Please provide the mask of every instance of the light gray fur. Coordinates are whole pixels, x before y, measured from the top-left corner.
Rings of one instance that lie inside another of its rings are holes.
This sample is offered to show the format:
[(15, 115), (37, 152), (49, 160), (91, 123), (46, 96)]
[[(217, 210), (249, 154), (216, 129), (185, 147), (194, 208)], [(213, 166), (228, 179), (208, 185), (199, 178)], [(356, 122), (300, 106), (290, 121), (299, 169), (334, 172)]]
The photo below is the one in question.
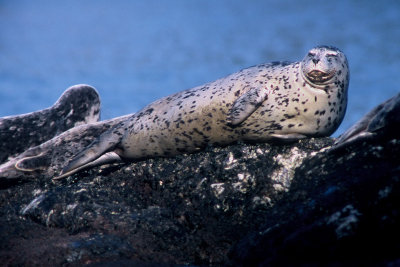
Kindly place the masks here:
[[(71, 158), (93, 142), (100, 135), (112, 127), (113, 127), (128, 117), (127, 115), (109, 120), (81, 125), (68, 130), (63, 133), (40, 145), (29, 149), (23, 153), (5, 163), (0, 166), (0, 180), (4, 180), (18, 178), (36, 178), (40, 176), (47, 178), (59, 176), (62, 169), (69, 162)], [(113, 155), (107, 154), (110, 157), (105, 156), (102, 158), (107, 158), (106, 163), (113, 161)], [(94, 166), (103, 162), (99, 160), (84, 167)]]
[(30, 148), (41, 144), (69, 129), (76, 126), (98, 121), (100, 116), (100, 99), (98, 93), (93, 87), (82, 84), (69, 87), (56, 102), (53, 106), (42, 110), (25, 114), (0, 118), (0, 163), (4, 162), (10, 157), (14, 157)]
[(347, 92), (349, 80), (349, 73), (347, 59), (341, 51), (333, 47), (320, 46), (311, 49), (301, 62), (276, 62), (259, 65), (242, 70), (219, 80), (165, 97), (150, 104), (137, 113), (130, 116), (124, 121), (101, 135), (92, 144), (76, 155), (64, 169), (61, 177), (67, 176), (86, 166), (108, 152), (112, 152), (122, 159), (134, 160), (151, 157), (176, 155), (182, 153), (191, 153), (202, 149), (208, 145), (226, 145), (240, 140), (262, 142), (274, 140), (291, 141), (306, 137), (331, 135), (343, 120), (347, 104)]

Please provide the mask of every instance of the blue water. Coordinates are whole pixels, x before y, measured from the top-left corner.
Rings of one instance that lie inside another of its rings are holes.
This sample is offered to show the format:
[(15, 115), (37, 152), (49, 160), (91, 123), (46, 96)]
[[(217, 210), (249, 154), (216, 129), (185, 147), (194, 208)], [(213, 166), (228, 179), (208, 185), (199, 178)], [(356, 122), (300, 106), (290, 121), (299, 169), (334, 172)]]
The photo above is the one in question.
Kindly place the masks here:
[(39, 110), (52, 105), (66, 88), (74, 84), (85, 83), (95, 86), (99, 91), (102, 101), (102, 120), (134, 112), (157, 98), (211, 81), (246, 67), (269, 61), (282, 60), (301, 60), (308, 49), (318, 44), (327, 44), (337, 46), (345, 52), (349, 60), (351, 75), (348, 112), (342, 125), (334, 135), (338, 135), (374, 106), (400, 91), (400, 1), (358, 1), (354, 0), (318, 1), (277, 1), (254, 0), (246, 1), (220, 0), (118, 1), (92, 0), (44, 1), (0, 0), (0, 117)]

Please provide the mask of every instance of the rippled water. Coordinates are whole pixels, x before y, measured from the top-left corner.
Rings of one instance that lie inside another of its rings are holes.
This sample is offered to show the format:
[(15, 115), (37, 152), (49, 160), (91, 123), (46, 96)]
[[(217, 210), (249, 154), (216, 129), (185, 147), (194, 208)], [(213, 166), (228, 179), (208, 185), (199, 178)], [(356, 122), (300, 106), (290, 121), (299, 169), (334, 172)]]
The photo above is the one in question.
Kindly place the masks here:
[(335, 45), (345, 52), (349, 60), (351, 73), (348, 110), (344, 122), (334, 136), (341, 133), (374, 106), (400, 91), (400, 1), (350, 1), (346, 0), (326, 1), (265, 1), (261, 0), (239, 1), (217, 0), (122, 1), (88, 0), (82, 1), (0, 0), (0, 116), (19, 114), (45, 108), (53, 104), (66, 88), (76, 83), (86, 83), (96, 87), (102, 99), (102, 120), (134, 112), (157, 98), (211, 81), (246, 67), (269, 61), (302, 59), (309, 48), (318, 44)]

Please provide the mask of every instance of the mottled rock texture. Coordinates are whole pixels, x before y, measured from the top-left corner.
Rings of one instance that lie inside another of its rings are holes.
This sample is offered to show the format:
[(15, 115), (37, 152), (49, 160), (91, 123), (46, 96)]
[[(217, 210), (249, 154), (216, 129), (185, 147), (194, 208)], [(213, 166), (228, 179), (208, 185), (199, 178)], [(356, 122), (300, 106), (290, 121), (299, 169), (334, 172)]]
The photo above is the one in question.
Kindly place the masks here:
[(227, 254), (234, 244), (264, 223), (269, 210), (288, 192), (295, 169), (303, 160), (323, 147), (332, 143), (331, 138), (305, 140), (289, 145), (277, 145), (261, 144), (257, 145), (239, 144), (223, 148), (210, 148), (203, 152), (171, 158), (151, 159), (135, 163), (98, 168), (83, 172), (65, 180), (55, 182), (43, 178), (24, 180), (11, 184), (4, 184), (0, 195), (1, 207), (0, 212), (2, 245), (0, 256), (4, 262), (15, 264), (62, 264), (66, 263), (77, 264), (129, 259), (143, 262), (185, 264), (223, 264), (228, 262)]
[(274, 266), (278, 265), (293, 266), (300, 264), (307, 266), (398, 266), (400, 262), (400, 232), (399, 228), (400, 214), (400, 138), (382, 138), (357, 142), (342, 150), (329, 153), (322, 153), (308, 159), (297, 169), (289, 190), (268, 213), (264, 225), (237, 244), (230, 254), (235, 266)]

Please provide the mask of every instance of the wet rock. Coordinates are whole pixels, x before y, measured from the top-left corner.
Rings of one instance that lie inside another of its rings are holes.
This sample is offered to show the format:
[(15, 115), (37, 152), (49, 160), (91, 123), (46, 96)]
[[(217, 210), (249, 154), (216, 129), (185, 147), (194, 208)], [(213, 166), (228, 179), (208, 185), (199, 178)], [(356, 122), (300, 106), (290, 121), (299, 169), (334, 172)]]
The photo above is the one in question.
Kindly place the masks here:
[(400, 92), (398, 94), (377, 106), (364, 116), (344, 133), (335, 141), (334, 148), (337, 150), (342, 148), (353, 142), (360, 142), (376, 138), (394, 138), (399, 136), (398, 131), (398, 126), (400, 122)]
[(339, 150), (331, 150), (308, 159), (297, 169), (289, 190), (268, 212), (264, 225), (239, 242), (230, 253), (232, 264), (236, 266), (298, 266), (320, 265), (337, 266), (397, 266), (400, 262), (400, 232), (398, 228), (400, 221), (400, 156), (400, 139), (391, 137), (386, 139), (384, 134), (368, 140), (363, 139)]
[[(39, 177), (30, 181), (3, 189), (1, 193), (1, 239), (5, 240), (2, 244), (0, 258), (6, 258), (12, 264), (38, 263), (49, 262), (53, 264), (76, 264), (106, 262), (123, 259), (149, 263), (196, 264), (223, 264), (227, 262), (227, 253), (235, 243), (264, 222), (269, 209), (288, 192), (296, 166), (300, 166), (303, 160), (332, 143), (330, 138), (304, 140), (288, 145), (275, 145), (263, 144), (257, 145), (239, 144), (223, 148), (210, 148), (200, 153), (163, 159), (151, 159), (131, 164), (107, 166), (86, 171), (65, 180), (56, 182)], [(40, 246), (26, 246), (30, 244), (48, 244)]]

